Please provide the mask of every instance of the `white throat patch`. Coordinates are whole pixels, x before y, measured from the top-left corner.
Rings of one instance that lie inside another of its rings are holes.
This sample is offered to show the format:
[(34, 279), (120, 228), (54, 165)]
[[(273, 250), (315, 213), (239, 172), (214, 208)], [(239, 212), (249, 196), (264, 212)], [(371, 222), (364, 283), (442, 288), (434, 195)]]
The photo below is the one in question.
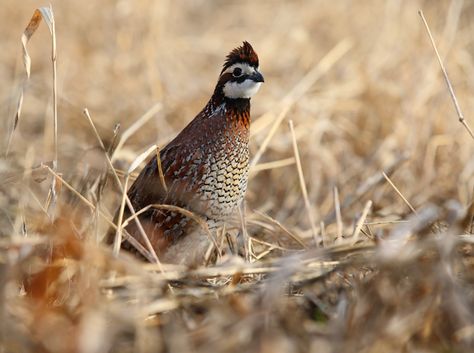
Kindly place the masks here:
[(261, 82), (256, 82), (250, 79), (246, 79), (246, 80), (240, 83), (236, 82), (228, 82), (224, 85), (223, 90), (225, 97), (233, 99), (240, 98), (251, 98), (259, 89), (261, 85)]

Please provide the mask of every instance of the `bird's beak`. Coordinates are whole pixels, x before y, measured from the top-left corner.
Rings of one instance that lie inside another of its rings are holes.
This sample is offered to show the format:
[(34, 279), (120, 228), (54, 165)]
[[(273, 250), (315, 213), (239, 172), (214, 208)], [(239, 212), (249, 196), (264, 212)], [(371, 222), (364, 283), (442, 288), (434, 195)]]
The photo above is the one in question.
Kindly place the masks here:
[(262, 74), (259, 71), (255, 70), (254, 73), (251, 74), (249, 78), (253, 80), (255, 82), (264, 82), (264, 78)]

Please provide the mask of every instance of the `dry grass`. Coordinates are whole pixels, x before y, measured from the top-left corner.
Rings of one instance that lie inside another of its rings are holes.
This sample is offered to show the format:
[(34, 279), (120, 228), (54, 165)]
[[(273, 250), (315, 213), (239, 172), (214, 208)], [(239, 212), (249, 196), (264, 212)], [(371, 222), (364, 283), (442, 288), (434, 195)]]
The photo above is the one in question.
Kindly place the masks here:
[[(186, 1), (54, 1), (57, 71), (53, 78), (51, 40), (47, 26), (42, 23), (27, 45), (32, 62), (30, 79), (25, 80), (20, 38), (38, 3), (32, 0), (3, 0), (0, 26), (3, 37), (0, 61), (2, 131), (0, 173), (0, 351), (4, 352), (245, 352), (470, 352), (474, 350), (474, 206), (474, 141), (457, 117), (461, 106), (467, 126), (474, 126), (473, 4), (468, 1)], [(210, 96), (225, 54), (243, 40), (251, 41), (259, 54), (266, 83), (253, 101), (252, 150), (253, 160), (245, 213), (215, 238), (218, 255), (210, 247), (207, 267), (190, 269), (164, 264), (142, 264), (99, 244), (117, 207), (127, 201), (119, 193), (131, 164), (151, 145), (164, 146), (200, 109)], [(460, 105), (455, 110), (430, 40), (417, 12), (422, 8)], [(16, 130), (10, 135), (22, 85), (25, 97)], [(87, 108), (102, 143), (82, 111)], [(55, 148), (55, 112), (57, 107), (58, 144)], [(119, 146), (109, 160), (103, 152)], [(119, 179), (108, 168), (112, 161)]]

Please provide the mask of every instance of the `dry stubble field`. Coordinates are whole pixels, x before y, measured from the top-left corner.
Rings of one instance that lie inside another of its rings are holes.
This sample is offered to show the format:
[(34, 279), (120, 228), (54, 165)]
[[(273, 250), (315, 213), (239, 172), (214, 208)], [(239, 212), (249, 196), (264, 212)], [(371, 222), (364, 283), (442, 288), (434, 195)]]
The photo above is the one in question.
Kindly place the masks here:
[[(25, 80), (20, 38), (36, 7), (49, 5), (30, 0), (3, 0), (0, 25), (3, 40), (0, 61), (1, 160), (0, 165), (0, 346), (2, 352), (386, 352), (471, 352), (474, 348), (474, 258), (473, 237), (474, 141), (458, 118), (418, 10), (423, 9), (468, 124), (474, 125), (474, 41), (474, 3), (468, 1), (163, 1), (151, 0), (53, 1), (57, 47), (57, 103), (53, 98), (51, 38), (44, 21), (30, 40), (31, 78)], [(265, 83), (252, 102), (252, 167), (244, 215), (235, 219), (217, 239), (224, 256), (210, 255), (208, 266), (191, 269), (174, 266), (144, 265), (124, 255), (117, 258), (100, 242), (121, 196), (93, 127), (82, 112), (86, 107), (106, 149), (122, 140), (112, 160), (120, 178), (135, 158), (152, 144), (163, 146), (200, 110), (210, 96), (226, 53), (244, 40), (251, 42), (259, 55)], [(25, 97), (17, 128), (11, 132), (22, 86)], [(49, 192), (52, 184), (55, 152), (58, 156), (54, 198)], [(57, 106), (58, 144), (55, 149), (53, 115)]]

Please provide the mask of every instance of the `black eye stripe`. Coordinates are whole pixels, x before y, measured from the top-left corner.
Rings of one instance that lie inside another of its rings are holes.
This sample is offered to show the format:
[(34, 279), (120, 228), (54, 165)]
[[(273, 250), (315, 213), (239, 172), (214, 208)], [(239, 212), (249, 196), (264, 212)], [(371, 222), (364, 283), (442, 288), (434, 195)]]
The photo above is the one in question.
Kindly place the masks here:
[(239, 83), (241, 83), (245, 81), (248, 77), (247, 75), (242, 75), (242, 76), (234, 78), (232, 81)]

